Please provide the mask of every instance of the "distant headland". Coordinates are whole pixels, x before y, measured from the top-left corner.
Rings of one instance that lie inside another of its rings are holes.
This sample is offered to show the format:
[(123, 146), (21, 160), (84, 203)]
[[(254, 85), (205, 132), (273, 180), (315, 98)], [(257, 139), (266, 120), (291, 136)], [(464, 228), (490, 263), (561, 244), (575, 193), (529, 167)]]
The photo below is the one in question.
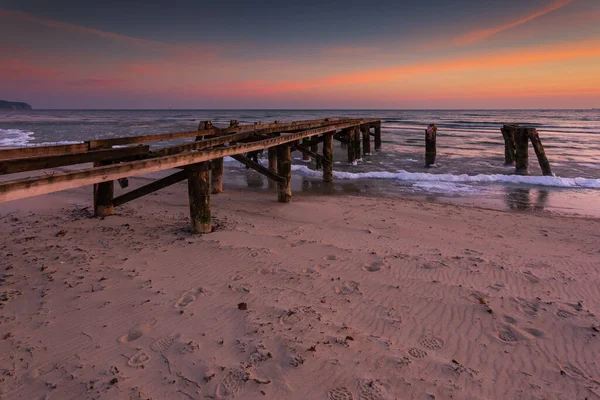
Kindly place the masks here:
[(23, 102), (15, 102), (0, 100), (0, 109), (21, 110), (32, 110), (32, 106), (28, 104)]

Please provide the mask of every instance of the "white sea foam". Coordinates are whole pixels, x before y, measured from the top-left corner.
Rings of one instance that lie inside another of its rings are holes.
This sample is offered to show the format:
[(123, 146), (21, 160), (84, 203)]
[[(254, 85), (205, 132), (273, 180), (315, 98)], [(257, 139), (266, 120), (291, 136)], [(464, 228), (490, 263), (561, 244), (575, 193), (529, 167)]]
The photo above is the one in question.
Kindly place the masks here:
[[(500, 183), (533, 185), (553, 187), (574, 188), (600, 188), (600, 179), (576, 178), (563, 178), (555, 176), (525, 176), (494, 174), (486, 174), (472, 175), (462, 174), (458, 175), (450, 174), (436, 174), (409, 172), (402, 170), (395, 171), (397, 172), (379, 171), (358, 173), (352, 172), (334, 171), (334, 178), (347, 180), (366, 179), (392, 179), (409, 182), (445, 182), (471, 184), (488, 183)], [(312, 176), (317, 177), (321, 175), (321, 171), (313, 171), (303, 165), (293, 165), (293, 170), (308, 176)]]
[(27, 145), (29, 141), (33, 139), (34, 132), (20, 130), (18, 129), (0, 129), (0, 147), (18, 147)]

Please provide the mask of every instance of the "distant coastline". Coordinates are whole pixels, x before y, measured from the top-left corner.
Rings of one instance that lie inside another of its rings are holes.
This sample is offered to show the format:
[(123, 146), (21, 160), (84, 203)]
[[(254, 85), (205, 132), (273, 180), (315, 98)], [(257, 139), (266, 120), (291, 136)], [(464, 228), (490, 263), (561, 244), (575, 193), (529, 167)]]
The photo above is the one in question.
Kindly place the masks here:
[(19, 110), (32, 110), (32, 106), (30, 104), (23, 102), (15, 102), (0, 100), (0, 109)]

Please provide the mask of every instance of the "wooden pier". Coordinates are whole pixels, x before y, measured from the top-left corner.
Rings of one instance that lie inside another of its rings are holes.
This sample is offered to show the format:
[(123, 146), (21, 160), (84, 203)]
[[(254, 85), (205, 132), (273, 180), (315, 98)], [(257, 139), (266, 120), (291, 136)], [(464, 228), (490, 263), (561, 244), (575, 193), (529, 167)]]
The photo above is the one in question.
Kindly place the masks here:
[[(381, 121), (377, 119), (332, 118), (328, 119), (246, 125), (239, 125), (237, 121), (231, 121), (228, 128), (215, 128), (210, 121), (203, 121), (197, 130), (191, 131), (95, 140), (69, 145), (30, 147), (0, 150), (0, 175), (5, 175), (93, 163), (93, 167), (16, 179), (0, 182), (0, 203), (84, 186), (93, 185), (94, 215), (103, 217), (114, 213), (114, 208), (143, 196), (187, 179), (192, 229), (196, 232), (207, 233), (211, 231), (210, 196), (222, 192), (223, 157), (229, 156), (264, 175), (277, 185), (279, 202), (288, 202), (292, 199), (291, 182), (292, 151), (300, 151), (305, 159), (312, 158), (323, 172), (323, 180), (330, 183), (333, 179), (333, 156), (334, 138), (346, 144), (348, 151), (348, 162), (352, 163), (361, 158), (361, 142), (363, 155), (370, 153), (370, 138), (374, 137), (374, 150), (381, 149)], [(126, 188), (128, 177), (175, 168), (179, 171), (114, 198), (114, 181)], [(249, 158), (246, 154), (267, 149), (268, 168)], [(189, 143), (151, 148), (150, 143), (170, 141), (177, 139), (192, 139)], [(322, 154), (318, 152), (318, 145), (322, 143)]]

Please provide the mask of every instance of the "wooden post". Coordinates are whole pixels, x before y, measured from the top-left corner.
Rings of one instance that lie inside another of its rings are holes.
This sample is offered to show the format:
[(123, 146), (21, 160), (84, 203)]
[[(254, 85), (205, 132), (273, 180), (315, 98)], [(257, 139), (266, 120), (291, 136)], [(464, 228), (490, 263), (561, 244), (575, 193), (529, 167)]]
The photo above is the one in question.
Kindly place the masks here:
[(528, 128), (527, 130), (529, 138), (532, 144), (539, 162), (543, 175), (548, 176), (552, 176), (551, 168), (544, 149), (538, 134), (537, 130), (534, 128)]
[[(315, 161), (316, 165), (315, 167), (317, 171), (318, 170), (322, 169), (322, 161), (321, 157), (316, 157)], [(318, 154), (319, 149), (318, 148), (318, 143), (315, 143), (310, 146), (310, 149), (313, 153)]]
[(437, 128), (434, 124), (430, 124), (426, 130), (425, 141), (426, 148), (425, 157), (425, 167), (428, 168), (435, 165), (436, 153), (436, 142)]
[(239, 126), (239, 124), (238, 120), (230, 120), (230, 127), (235, 127)]
[(211, 194), (218, 194), (223, 192), (223, 180), (224, 158), (217, 158), (210, 161), (211, 167), (210, 176), (211, 174)]
[(505, 142), (505, 165), (513, 165), (515, 161), (515, 130), (519, 125), (504, 125), (501, 129), (502, 134)]
[[(302, 160), (305, 161), (311, 161), (311, 157), (307, 154), (306, 153), (302, 153)], [(303, 143), (305, 146), (309, 139), (307, 138), (306, 137), (303, 141)]]
[(333, 182), (333, 160), (334, 140), (334, 136), (335, 132), (324, 133), (323, 152), (323, 182)]
[(354, 163), (356, 158), (355, 155), (354, 136), (355, 136), (353, 131), (352, 128), (349, 128), (344, 130), (344, 131), (346, 135), (345, 136), (347, 139), (347, 156), (348, 164), (352, 164)]
[(285, 183), (278, 183), (278, 201), (282, 203), (290, 202), (292, 197), (291, 182), (291, 167), (292, 165), (291, 148), (290, 144), (284, 144), (277, 146), (277, 174), (285, 178)]
[(520, 175), (529, 175), (529, 171), (528, 169), (529, 165), (528, 160), (528, 142), (529, 138), (528, 133), (528, 128), (524, 127), (517, 127), (515, 130), (515, 174)]
[[(114, 206), (113, 202), (114, 192), (114, 180), (93, 184), (93, 190), (94, 216), (99, 217), (103, 217), (114, 214)], [(106, 165), (106, 163), (96, 162), (92, 165), (95, 167)]]
[(191, 223), (193, 231), (197, 233), (211, 233), (211, 227), (210, 193), (209, 174), (209, 162), (204, 162), (187, 167), (188, 183), (188, 192), (190, 211)]
[(374, 142), (375, 151), (376, 151), (380, 150), (382, 145), (381, 138), (381, 122), (379, 122), (375, 124), (374, 129), (375, 133)]
[(368, 125), (362, 125), (361, 128), (362, 136), (363, 150), (363, 154), (368, 156), (371, 152), (370, 143), (370, 126)]
[(354, 134), (355, 158), (356, 160), (360, 160), (362, 159), (361, 154), (361, 135), (359, 126), (356, 126), (351, 129)]

